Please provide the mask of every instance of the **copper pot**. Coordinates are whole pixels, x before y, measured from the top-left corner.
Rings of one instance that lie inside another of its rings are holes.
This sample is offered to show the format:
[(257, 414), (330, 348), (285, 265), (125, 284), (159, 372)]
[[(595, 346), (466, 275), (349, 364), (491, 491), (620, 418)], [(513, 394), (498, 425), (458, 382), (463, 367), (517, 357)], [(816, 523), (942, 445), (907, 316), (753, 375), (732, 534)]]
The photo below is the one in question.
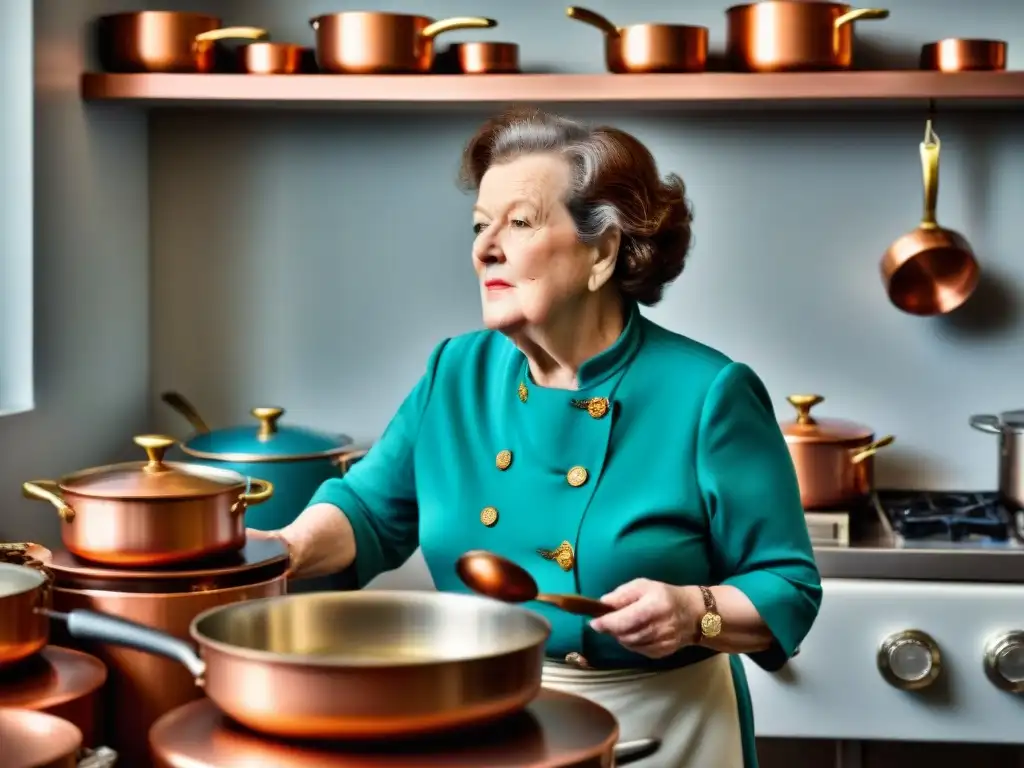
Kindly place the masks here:
[(605, 33), (605, 57), (607, 69), (613, 73), (690, 73), (703, 72), (706, 67), (708, 52), (708, 28), (699, 26), (668, 24), (640, 24), (618, 27), (605, 17), (593, 11), (571, 5), (565, 10), (568, 17), (593, 26)]
[(454, 43), (437, 56), (437, 70), (446, 72), (462, 74), (516, 74), (520, 73), (519, 52), (519, 45), (509, 42), (477, 42)]
[(217, 67), (217, 41), (233, 39), (259, 40), (267, 37), (267, 30), (253, 27), (224, 27), (220, 18), (206, 14), (163, 11), (141, 11), (102, 16), (97, 20), (98, 54), (103, 69), (108, 72), (127, 73), (154, 72), (171, 73), (213, 72)]
[[(180, 639), (187, 639), (190, 624), (197, 615), (212, 607), (285, 593), (286, 550), (279, 540), (250, 540), (241, 553), (210, 562), (167, 567), (160, 570), (122, 569), (88, 564), (63, 551), (38, 555), (54, 573), (53, 609), (64, 612), (85, 609), (116, 615), (160, 630)], [(120, 765), (141, 768), (151, 765), (147, 735), (153, 722), (170, 710), (204, 695), (189, 671), (178, 662), (133, 649), (103, 643), (74, 641), (59, 622), (51, 627), (53, 640), (97, 656), (109, 669), (109, 679), (103, 695), (104, 743), (117, 751)]]
[(291, 43), (265, 42), (258, 42), (241, 46), (237, 51), (239, 71), (248, 74), (268, 75), (273, 74), (297, 74), (314, 72), (316, 67), (314, 53), (311, 48)]
[(44, 617), (37, 613), (37, 609), (49, 607), (50, 603), (49, 578), (43, 571), (29, 566), (0, 562), (0, 668), (15, 664), (37, 653), (47, 644), (49, 637), (49, 623)]
[(315, 32), (317, 64), (322, 71), (341, 74), (372, 74), (429, 73), (434, 61), (434, 40), (437, 35), (453, 30), (490, 28), (498, 25), (495, 20), (478, 17), (457, 17), (436, 21), (424, 16), (378, 12), (344, 12), (317, 16), (309, 21)]
[(273, 737), (367, 739), (434, 734), (498, 719), (521, 710), (539, 693), (545, 644), (550, 634), (550, 623), (533, 611), (476, 596), (441, 592), (389, 592), (372, 590), (289, 595), (214, 608), (194, 618), (189, 633), (199, 648), (143, 626), (86, 610), (54, 615), (65, 620), (72, 637), (145, 649), (181, 662), (213, 702), (232, 719), (253, 730)]
[(1007, 42), (998, 40), (950, 38), (926, 44), (922, 48), (919, 67), (923, 70), (946, 72), (983, 71), (1004, 71), (1007, 66)]
[(776, 72), (842, 70), (850, 69), (853, 61), (854, 39), (853, 22), (888, 18), (889, 11), (881, 9), (854, 9), (848, 4), (802, 0), (768, 0), (764, 2), (733, 6), (727, 10), (727, 56), (733, 69), (746, 72)]
[(931, 120), (927, 121), (924, 140), (920, 145), (924, 187), (924, 211), (921, 222), (916, 229), (896, 240), (883, 255), (880, 266), (882, 280), (891, 301), (899, 309), (912, 315), (927, 316), (949, 313), (963, 305), (976, 289), (980, 278), (980, 269), (968, 241), (959, 233), (939, 226), (936, 219), (939, 179), (940, 140), (933, 130)]
[(0, 709), (0, 764), (5, 768), (75, 768), (78, 764), (78, 753), (82, 745), (82, 734), (76, 726), (56, 716), (25, 709)]
[(868, 427), (846, 420), (814, 418), (811, 414), (811, 409), (825, 400), (821, 395), (790, 395), (787, 400), (797, 411), (796, 419), (781, 425), (797, 474), (802, 505), (805, 510), (847, 509), (861, 501), (873, 490), (874, 474), (874, 455), (880, 449), (893, 443), (895, 438), (891, 434), (875, 440), (873, 431)]
[(50, 502), (57, 510), (61, 520), (62, 541), (70, 552), (89, 561), (115, 565), (166, 565), (238, 550), (245, 544), (244, 512), (249, 504), (258, 504), (272, 497), (273, 487), (268, 481), (247, 478), (236, 472), (197, 465), (163, 461), (166, 450), (176, 443), (172, 438), (154, 435), (136, 436), (133, 441), (147, 452), (148, 460), (86, 470), (55, 480), (36, 480), (22, 484), (25, 497)]

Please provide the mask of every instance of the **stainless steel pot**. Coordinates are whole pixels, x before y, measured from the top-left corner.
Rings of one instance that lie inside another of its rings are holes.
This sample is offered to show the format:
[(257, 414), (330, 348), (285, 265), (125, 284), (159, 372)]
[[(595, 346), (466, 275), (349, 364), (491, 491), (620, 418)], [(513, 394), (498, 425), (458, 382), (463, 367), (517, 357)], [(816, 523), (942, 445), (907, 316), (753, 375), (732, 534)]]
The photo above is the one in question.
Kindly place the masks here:
[(1024, 510), (1024, 410), (1014, 410), (995, 415), (989, 414), (972, 415), (969, 420), (970, 426), (979, 431), (999, 436), (999, 458), (998, 485), (1000, 496), (1005, 504), (1017, 510)]

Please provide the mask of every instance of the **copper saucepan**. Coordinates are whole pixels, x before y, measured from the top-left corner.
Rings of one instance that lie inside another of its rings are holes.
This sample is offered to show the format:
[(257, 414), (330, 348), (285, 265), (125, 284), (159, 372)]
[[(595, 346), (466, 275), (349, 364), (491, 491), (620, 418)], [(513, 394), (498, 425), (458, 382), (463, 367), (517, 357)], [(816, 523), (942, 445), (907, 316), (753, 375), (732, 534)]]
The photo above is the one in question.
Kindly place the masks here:
[(36, 568), (28, 564), (22, 565), (0, 562), (0, 668), (22, 661), (40, 651), (47, 644), (49, 637), (49, 622), (35, 611), (38, 609), (50, 607), (51, 594), (50, 585), (52, 580), (40, 563)]
[(708, 31), (707, 27), (672, 24), (640, 24), (618, 27), (605, 17), (593, 11), (581, 7), (571, 6), (565, 10), (568, 17), (590, 25), (602, 31), (605, 36), (605, 57), (607, 70), (617, 74), (662, 73), (690, 73), (703, 72), (706, 67), (708, 52)]
[(745, 72), (776, 72), (844, 70), (852, 67), (854, 46), (854, 21), (886, 19), (890, 11), (881, 9), (853, 8), (848, 4), (800, 0), (767, 0), (763, 2), (734, 6), (727, 10), (727, 56), (733, 69)]
[(787, 400), (797, 411), (796, 419), (781, 425), (797, 474), (802, 505), (805, 510), (843, 510), (862, 501), (873, 490), (874, 472), (874, 456), (878, 450), (893, 443), (895, 438), (889, 435), (876, 439), (872, 430), (868, 427), (845, 420), (816, 418), (811, 415), (811, 409), (824, 401), (824, 397), (813, 394), (788, 396)]
[(464, 74), (520, 74), (519, 44), (508, 42), (475, 41), (452, 44), (437, 56), (436, 69), (441, 72)]
[(103, 16), (97, 20), (98, 50), (101, 65), (105, 71), (119, 73), (159, 72), (164, 73), (209, 73), (218, 68), (217, 42), (224, 40), (263, 40), (268, 34), (266, 30), (253, 27), (224, 27), (220, 18), (206, 14), (163, 11), (142, 11)]
[(237, 52), (238, 69), (241, 73), (262, 75), (277, 74), (293, 74), (312, 73), (316, 71), (315, 55), (312, 48), (291, 43), (261, 41), (240, 46)]
[(924, 141), (920, 145), (924, 187), (924, 212), (921, 222), (916, 229), (895, 241), (884, 254), (880, 264), (881, 277), (891, 301), (899, 309), (912, 315), (927, 316), (949, 313), (963, 305), (976, 289), (980, 276), (980, 269), (969, 243), (960, 233), (939, 226), (936, 219), (939, 179), (940, 141), (929, 118), (926, 125)]
[(81, 471), (57, 480), (36, 480), (23, 483), (24, 496), (53, 504), (61, 519), (62, 542), (72, 554), (93, 562), (123, 566), (162, 565), (185, 562), (238, 550), (245, 544), (244, 514), (247, 506), (271, 499), (274, 485), (232, 471), (200, 465), (164, 461), (164, 453), (176, 443), (172, 438), (156, 435), (134, 437), (135, 444), (146, 451), (148, 459)]
[(476, 596), (437, 592), (358, 591), (294, 594), (220, 606), (201, 613), (191, 622), (190, 636), (199, 647), (146, 626), (86, 610), (48, 614), (66, 621), (71, 637), (124, 646), (176, 659), (186, 667), (211, 700), (228, 716), (250, 729), (275, 737), (369, 739), (437, 733), (492, 720), (521, 710), (540, 692), (545, 645), (550, 634), (550, 623), (533, 611)]
[(27, 709), (0, 708), (0, 764), (5, 768), (76, 768), (83, 739), (81, 731), (70, 722), (54, 715)]
[(1004, 71), (1007, 66), (1007, 42), (998, 40), (950, 38), (926, 44), (922, 48), (919, 67), (923, 70), (946, 72), (983, 71)]
[(434, 62), (435, 38), (442, 33), (455, 30), (491, 28), (498, 25), (493, 19), (478, 17), (455, 17), (437, 21), (424, 16), (378, 12), (343, 12), (318, 16), (309, 21), (315, 32), (317, 64), (322, 71), (341, 74), (396, 74), (405, 73), (422, 74), (430, 72)]

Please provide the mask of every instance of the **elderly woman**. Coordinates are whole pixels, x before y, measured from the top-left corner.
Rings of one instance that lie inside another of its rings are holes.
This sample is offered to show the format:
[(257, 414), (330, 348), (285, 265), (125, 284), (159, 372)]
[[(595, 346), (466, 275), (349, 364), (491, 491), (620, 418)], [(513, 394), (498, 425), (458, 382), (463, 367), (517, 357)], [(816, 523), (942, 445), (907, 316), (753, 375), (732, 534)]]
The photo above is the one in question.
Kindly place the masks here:
[(644, 319), (637, 306), (657, 304), (666, 285), (681, 274), (691, 241), (691, 213), (679, 177), (660, 179), (652, 155), (635, 137), (610, 127), (593, 128), (541, 112), (519, 110), (484, 124), (465, 149), (461, 177), (474, 190), (472, 263), (478, 278), (485, 330), (442, 341), (430, 355), (425, 372), (368, 455), (343, 478), (327, 481), (293, 523), (277, 533), (293, 551), (295, 576), (323, 576), (353, 566), (360, 585), (403, 563), (419, 545), (439, 590), (466, 591), (455, 574), (455, 560), (468, 549), (489, 549), (526, 567), (544, 593), (574, 593), (601, 598), (615, 610), (591, 621), (536, 604), (553, 626), (543, 684), (595, 700), (618, 716), (623, 739), (660, 738), (662, 750), (641, 764), (661, 768), (734, 768), (756, 766), (752, 712), (740, 654), (771, 671), (780, 668), (805, 636), (818, 613), (821, 590), (791, 461), (766, 389), (750, 367)]

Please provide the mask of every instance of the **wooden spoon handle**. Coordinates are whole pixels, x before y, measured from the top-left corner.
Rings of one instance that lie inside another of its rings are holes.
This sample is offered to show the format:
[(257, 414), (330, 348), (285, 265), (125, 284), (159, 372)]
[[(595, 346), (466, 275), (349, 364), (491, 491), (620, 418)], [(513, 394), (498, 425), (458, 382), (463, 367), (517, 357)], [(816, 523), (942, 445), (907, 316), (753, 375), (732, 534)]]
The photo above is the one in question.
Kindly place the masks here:
[(569, 613), (596, 618), (611, 612), (615, 609), (609, 605), (593, 599), (571, 594), (556, 594), (552, 595), (543, 594), (536, 596), (538, 601), (547, 603)]

